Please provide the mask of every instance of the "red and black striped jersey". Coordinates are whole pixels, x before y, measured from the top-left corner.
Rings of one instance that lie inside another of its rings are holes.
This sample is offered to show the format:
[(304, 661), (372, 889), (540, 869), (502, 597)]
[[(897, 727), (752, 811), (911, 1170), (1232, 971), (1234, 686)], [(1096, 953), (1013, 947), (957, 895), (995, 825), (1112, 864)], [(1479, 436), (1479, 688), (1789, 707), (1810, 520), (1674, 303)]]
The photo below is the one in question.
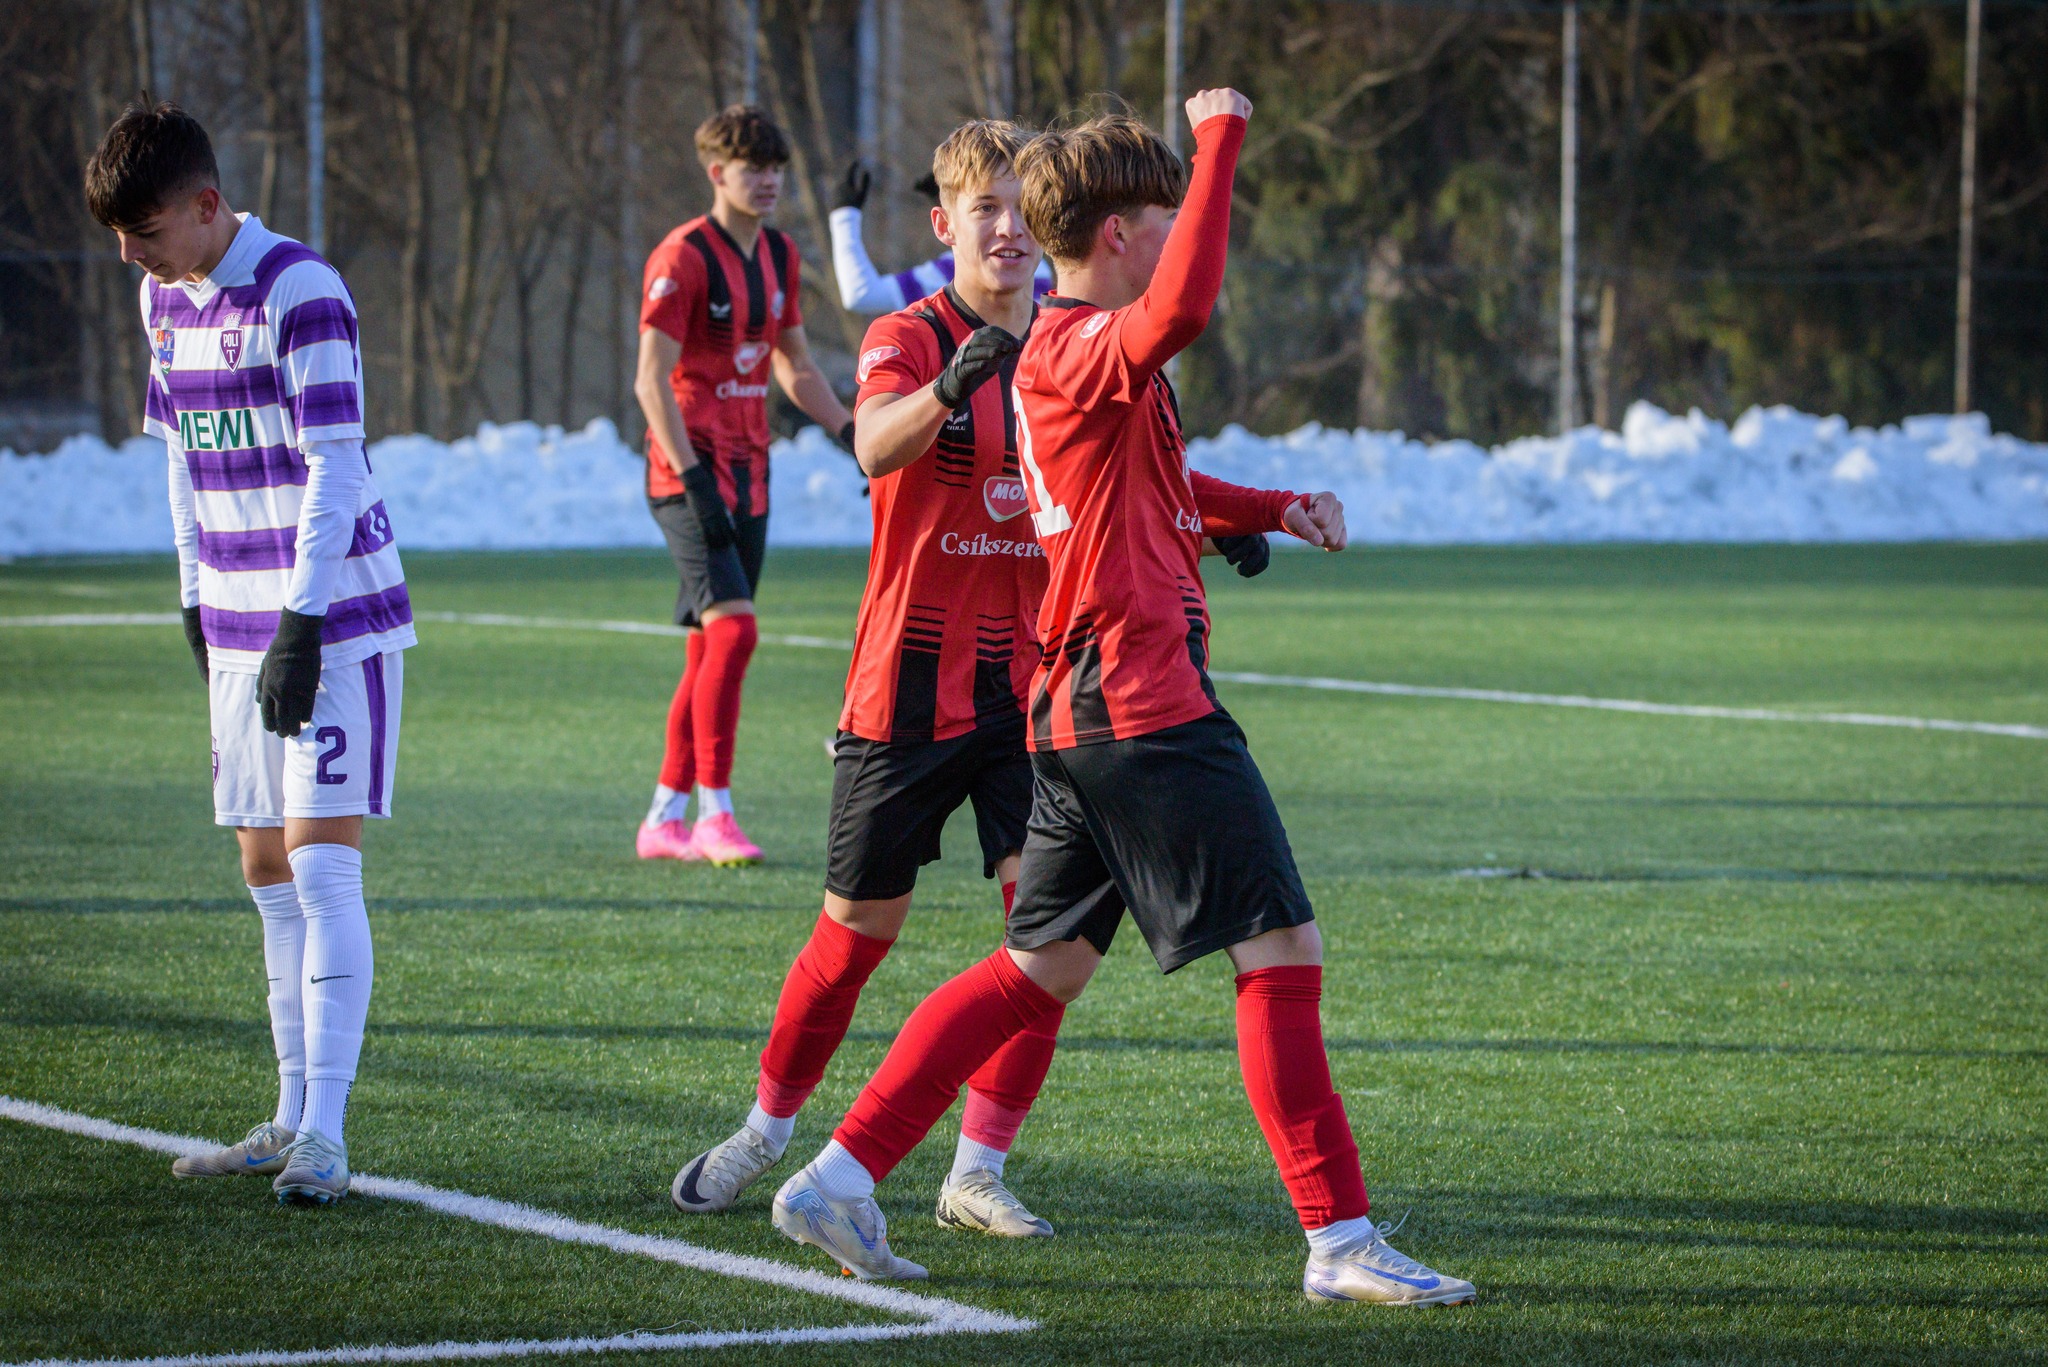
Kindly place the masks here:
[[(768, 511), (768, 427), (766, 403), (770, 373), (769, 357), (785, 328), (801, 326), (799, 256), (789, 236), (764, 225), (751, 255), (744, 253), (721, 225), (707, 214), (680, 225), (664, 238), (647, 260), (641, 306), (641, 328), (657, 328), (680, 343), (683, 351), (669, 378), (691, 443), (699, 458), (710, 460), (728, 505), (739, 514), (763, 515)], [(651, 499), (681, 495), (683, 487), (649, 433), (647, 491)]]
[[(1044, 556), (1030, 527), (1018, 464), (1011, 358), (999, 375), (984, 383), (944, 424), (930, 449), (909, 465), (871, 481), (873, 541), (840, 727), (876, 741), (943, 740), (989, 725), (1018, 724), (1039, 654), (1035, 622), (1046, 579)], [(871, 324), (861, 348), (856, 407), (876, 394), (914, 394), (936, 380), (961, 342), (983, 323), (950, 287)]]

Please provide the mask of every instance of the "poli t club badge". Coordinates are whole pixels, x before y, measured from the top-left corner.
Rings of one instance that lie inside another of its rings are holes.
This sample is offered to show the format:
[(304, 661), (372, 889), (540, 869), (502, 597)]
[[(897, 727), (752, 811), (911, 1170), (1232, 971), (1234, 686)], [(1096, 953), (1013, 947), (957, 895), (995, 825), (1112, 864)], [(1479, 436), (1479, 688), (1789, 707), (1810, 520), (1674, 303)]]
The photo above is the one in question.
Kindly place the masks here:
[(242, 316), (238, 311), (226, 315), (224, 328), (220, 335), (220, 345), (223, 358), (230, 369), (237, 369), (243, 345), (243, 338), (240, 326)]

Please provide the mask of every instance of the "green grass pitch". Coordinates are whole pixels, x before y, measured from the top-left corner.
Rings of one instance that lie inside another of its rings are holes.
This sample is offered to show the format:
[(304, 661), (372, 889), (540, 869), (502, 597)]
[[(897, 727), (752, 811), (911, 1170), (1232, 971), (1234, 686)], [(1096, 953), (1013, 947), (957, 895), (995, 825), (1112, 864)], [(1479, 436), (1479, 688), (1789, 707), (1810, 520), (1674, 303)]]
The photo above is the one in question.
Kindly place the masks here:
[[(933, 1267), (931, 1293), (1040, 1321), (1030, 1336), (720, 1352), (723, 1359), (871, 1362), (2041, 1362), (2048, 1357), (2048, 742), (1999, 736), (1641, 716), (1222, 685), (1278, 798), (1330, 946), (1325, 1025), (1380, 1216), (1408, 1215), (1398, 1246), (1480, 1285), (1477, 1307), (1420, 1313), (1305, 1304), (1301, 1239), (1239, 1087), (1223, 956), (1162, 980), (1129, 930), (1081, 1003), (1009, 1171), (1060, 1237), (1022, 1245), (938, 1230), (929, 1207), (957, 1131), (951, 1118), (882, 1190), (897, 1248)], [(637, 864), (631, 852), (681, 651), (671, 638), (425, 623), (409, 663), (396, 813), (366, 839), (379, 977), (349, 1138), (356, 1167), (822, 1269), (767, 1226), (768, 1180), (727, 1219), (683, 1220), (666, 1203), (675, 1166), (742, 1118), (780, 977), (818, 912), (831, 731), (846, 659), (836, 651), (763, 644), (749, 680), (735, 791), (769, 864), (736, 872)], [(1214, 583), (1216, 668), (1718, 704), (2048, 724), (2048, 546), (1500, 549), (1278, 556), (1264, 579)], [(208, 806), (205, 697), (175, 628), (0, 628), (0, 1093), (177, 1133), (232, 1137), (268, 1112), (273, 1089), (257, 923)], [(279, 1210), (261, 1182), (173, 1183), (161, 1156), (0, 1121), (0, 1363), (622, 1332), (854, 1324), (887, 1315), (355, 1197), (328, 1213)], [(994, 946), (1001, 914), (963, 813), (792, 1147), (813, 1152), (922, 993)], [(657, 553), (408, 557), (419, 610), (659, 620), (674, 589)], [(167, 560), (0, 565), (0, 614), (163, 612), (175, 599)], [(761, 595), (764, 632), (849, 637), (864, 566), (855, 554), (775, 553)], [(1544, 870), (1544, 879), (1461, 876), (1479, 866)]]

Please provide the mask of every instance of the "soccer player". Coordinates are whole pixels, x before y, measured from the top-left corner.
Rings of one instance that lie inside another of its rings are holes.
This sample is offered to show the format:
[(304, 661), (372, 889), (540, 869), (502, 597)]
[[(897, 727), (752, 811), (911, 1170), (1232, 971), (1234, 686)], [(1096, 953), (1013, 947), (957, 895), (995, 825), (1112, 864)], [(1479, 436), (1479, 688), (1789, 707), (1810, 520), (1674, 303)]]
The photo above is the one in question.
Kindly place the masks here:
[[(779, 200), (790, 150), (784, 134), (757, 106), (733, 105), (713, 115), (696, 130), (695, 143), (714, 195), (710, 213), (678, 226), (653, 250), (645, 270), (635, 392), (647, 422), (647, 497), (679, 571), (675, 622), (686, 629), (685, 667), (669, 708), (663, 764), (653, 801), (635, 839), (638, 856), (729, 865), (758, 863), (763, 853), (736, 824), (730, 788), (743, 679), (757, 639), (753, 600), (763, 565), (769, 508), (767, 394), (769, 373), (799, 409), (848, 444), (854, 421), (811, 359), (802, 322), (798, 254), (789, 236), (763, 224)], [(694, 827), (684, 822), (693, 782), (699, 803)]]
[[(940, 834), (949, 816), (965, 802), (974, 808), (985, 874), (999, 878), (1007, 910), (1030, 809), (1032, 777), (1024, 739), (1024, 695), (1038, 662), (1035, 615), (1045, 584), (1045, 558), (1026, 521), (1009, 376), (1035, 313), (1031, 284), (1040, 253), (1023, 222), (1013, 161), (1026, 136), (1011, 122), (973, 121), (958, 127), (935, 152), (940, 201), (931, 213), (934, 230), (962, 262), (953, 283), (870, 326), (859, 362), (857, 457), (872, 481), (873, 548), (837, 741), (823, 912), (786, 978), (761, 1064), (756, 1103), (736, 1134), (683, 1166), (672, 1185), (673, 1204), (685, 1212), (720, 1212), (783, 1156), (797, 1115), (844, 1037), (863, 986), (902, 930), (920, 866), (940, 858)], [(937, 1199), (940, 1224), (1020, 1238), (1054, 1233), (1004, 1186), (1004, 1162), (1051, 1063), (1061, 1013), (1050, 1010), (996, 1052), (971, 1080), (954, 1168)]]
[[(1237, 1029), (1244, 1086), (1311, 1245), (1303, 1285), (1310, 1298), (1408, 1304), (1469, 1302), (1472, 1284), (1436, 1273), (1387, 1246), (1371, 1219), (1355, 1141), (1331, 1080), (1319, 1022), (1321, 941), (1278, 814), (1239, 729), (1218, 704), (1205, 672), (1208, 617), (1196, 557), (1208, 516), (1194, 503), (1173, 397), (1161, 369), (1203, 329), (1223, 282), (1232, 180), (1251, 105), (1233, 90), (1202, 91), (1186, 103), (1197, 151), (1184, 205), (1181, 164), (1141, 122), (1117, 114), (1037, 138), (1019, 159), (1026, 222), (1057, 263), (1061, 285), (1021, 354), (1017, 372), (1019, 451), (1033, 524), (1048, 556), (1048, 587), (1039, 618), (1044, 651), (1028, 710), (1036, 793), (1005, 947), (925, 998), (823, 1152), (778, 1191), (772, 1218), (789, 1237), (818, 1246), (862, 1278), (923, 1277), (924, 1269), (891, 1253), (873, 1191), (953, 1101), (960, 1083), (1010, 1038), (1075, 998), (1091, 977), (1128, 910), (1164, 972), (1222, 949), (1237, 967)], [(1346, 544), (1343, 510), (1333, 495), (1253, 494), (1266, 522), (1333, 551)]]
[[(857, 160), (849, 166), (829, 217), (833, 263), (842, 306), (849, 313), (884, 314), (910, 307), (911, 303), (938, 292), (955, 279), (956, 259), (952, 249), (900, 272), (884, 275), (877, 270), (864, 245), (862, 232), (864, 207), (871, 188), (871, 173)], [(1032, 278), (1033, 297), (1041, 297), (1053, 289), (1053, 274), (1042, 255)], [(916, 188), (929, 189), (936, 198), (940, 192), (935, 179), (921, 180)]]
[(122, 260), (142, 266), (141, 319), (152, 344), (144, 430), (165, 440), (186, 637), (209, 690), (216, 823), (237, 828), (243, 874), (262, 920), (270, 1018), (281, 1083), (275, 1113), (234, 1146), (174, 1162), (179, 1177), (269, 1174), (280, 1201), (327, 1205), (349, 1190), (345, 1112), (362, 1044), (374, 966), (360, 855), (364, 817), (390, 817), (399, 737), (404, 649), (415, 643), (411, 609), (390, 521), (367, 468), (357, 316), (348, 288), (328, 261), (226, 204), (209, 138), (199, 123), (174, 105), (130, 106), (108, 132), (86, 169), (86, 197), (93, 216), (117, 235)]

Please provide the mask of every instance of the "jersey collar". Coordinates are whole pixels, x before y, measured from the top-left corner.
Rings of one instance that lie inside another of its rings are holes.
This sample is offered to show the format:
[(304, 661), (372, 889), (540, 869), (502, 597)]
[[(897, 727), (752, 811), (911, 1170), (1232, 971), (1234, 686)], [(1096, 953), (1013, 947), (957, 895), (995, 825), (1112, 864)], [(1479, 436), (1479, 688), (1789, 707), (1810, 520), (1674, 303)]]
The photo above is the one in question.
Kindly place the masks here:
[[(942, 291), (948, 304), (971, 331), (989, 325), (976, 312), (967, 305), (957, 292), (954, 283), (949, 281)], [(1039, 304), (1034, 300), (1032, 311), (1023, 336), (1028, 337), (1039, 311)]]

